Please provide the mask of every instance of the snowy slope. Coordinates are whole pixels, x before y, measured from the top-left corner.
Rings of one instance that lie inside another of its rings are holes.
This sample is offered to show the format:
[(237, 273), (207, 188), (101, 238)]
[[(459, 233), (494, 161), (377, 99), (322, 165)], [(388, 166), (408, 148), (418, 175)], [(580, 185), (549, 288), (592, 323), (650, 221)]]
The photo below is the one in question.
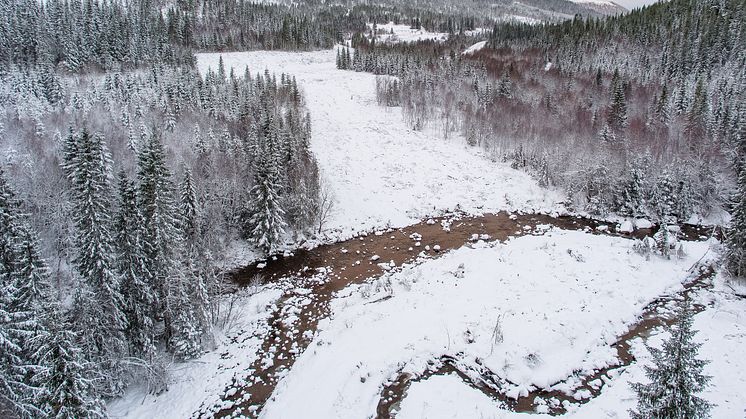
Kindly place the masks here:
[(486, 45), (488, 41), (481, 41), (474, 44), (462, 52), (463, 55), (467, 55), (472, 54), (483, 49)]
[(608, 0), (568, 0), (575, 3), (580, 4), (590, 9), (602, 14), (607, 15), (626, 13), (628, 10), (624, 7), (612, 1)]
[[(374, 227), (409, 225), (441, 210), (458, 208), (471, 212), (505, 209), (540, 209), (554, 206), (560, 197), (539, 187), (528, 175), (491, 161), (476, 148), (467, 148), (460, 137), (446, 141), (434, 133), (412, 131), (406, 127), (399, 108), (389, 109), (378, 106), (375, 99), (375, 75), (338, 70), (335, 66), (335, 52), (330, 50), (307, 53), (269, 52), (263, 51), (222, 54), (226, 67), (235, 67), (241, 75), (246, 65), (254, 73), (268, 69), (272, 72), (285, 72), (295, 76), (304, 91), (312, 122), (313, 135), (311, 148), (319, 161), (323, 176), (329, 183), (338, 201), (326, 230), (332, 236), (348, 236), (351, 231), (369, 230)], [(216, 69), (220, 54), (197, 54), (198, 66), (202, 72), (209, 67)]]
[[(380, 386), (403, 367), (405, 371), (420, 372), (430, 360), (462, 352), (466, 358), (480, 357), (482, 364), (517, 385), (506, 391), (518, 393), (534, 387), (545, 387), (565, 378), (574, 371), (600, 368), (614, 361), (614, 353), (608, 346), (634, 322), (644, 306), (659, 295), (680, 288), (690, 266), (707, 251), (707, 243), (686, 243), (686, 260), (670, 261), (654, 258), (649, 261), (631, 251), (632, 241), (619, 238), (589, 235), (581, 232), (555, 231), (542, 236), (527, 236), (493, 247), (464, 248), (379, 280), (374, 284), (348, 289), (333, 304), (334, 316), (320, 325), (320, 333), (278, 387), (262, 414), (266, 418), (337, 418), (368, 417), (376, 408)], [(499, 317), (504, 338), (501, 343), (493, 343), (493, 333)], [(459, 279), (454, 273), (463, 263), (464, 277)]]
[[(414, 42), (422, 40), (431, 40), (440, 41), (445, 40), (449, 37), (447, 33), (430, 32), (424, 29), (414, 29), (409, 26), (411, 25), (397, 24), (390, 22), (385, 24), (377, 24), (376, 27), (377, 32), (376, 35), (377, 40), (387, 43), (410, 42)], [(373, 25), (368, 23), (369, 31), (373, 30)]]

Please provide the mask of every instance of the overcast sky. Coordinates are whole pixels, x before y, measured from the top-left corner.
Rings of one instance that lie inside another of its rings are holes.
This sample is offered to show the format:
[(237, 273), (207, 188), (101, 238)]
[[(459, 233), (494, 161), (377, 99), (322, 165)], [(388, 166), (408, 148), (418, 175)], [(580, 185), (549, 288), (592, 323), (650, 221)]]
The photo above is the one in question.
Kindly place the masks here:
[(619, 4), (629, 9), (632, 9), (643, 5), (655, 3), (658, 0), (612, 0)]

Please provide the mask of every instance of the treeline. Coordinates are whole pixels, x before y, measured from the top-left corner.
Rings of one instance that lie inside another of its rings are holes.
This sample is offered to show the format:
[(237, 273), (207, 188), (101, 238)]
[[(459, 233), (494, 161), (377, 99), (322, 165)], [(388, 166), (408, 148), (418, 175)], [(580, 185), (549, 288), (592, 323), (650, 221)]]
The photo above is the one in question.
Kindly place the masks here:
[(39, 66), (54, 69), (59, 66), (71, 72), (79, 72), (91, 69), (104, 70), (118, 70), (160, 63), (192, 65), (193, 59), (191, 51), (171, 43), (167, 35), (167, 24), (155, 3), (148, 0), (140, 0), (129, 2), (84, 0), (52, 0), (41, 2), (30, 0), (10, 0), (0, 3), (0, 67), (4, 72), (16, 65), (26, 68)]
[(230, 50), (262, 49), (303, 50), (329, 48), (342, 39), (343, 34), (353, 30), (362, 30), (365, 24), (360, 15), (353, 13), (348, 14), (348, 10), (340, 6), (315, 7), (302, 4), (290, 6), (258, 3), (244, 0), (202, 0), (200, 1), (178, 2), (168, 10), (166, 17), (169, 38), (175, 43), (201, 50), (217, 51)]
[(658, 96), (665, 94), (665, 100), (672, 103), (677, 113), (684, 112), (698, 88), (702, 88), (714, 118), (724, 118), (737, 112), (744, 95), (746, 56), (744, 49), (746, 41), (746, 3), (742, 0), (704, 1), (677, 0), (651, 5), (622, 16), (603, 19), (576, 19), (555, 25), (535, 26), (506, 24), (496, 27), (490, 37), (490, 45), (496, 49), (508, 48), (518, 53), (537, 49), (562, 73), (608, 73), (619, 71), (624, 77), (643, 84), (658, 84)]
[[(220, 298), (226, 285), (217, 266), (231, 241), (245, 236), (264, 252), (272, 253), (285, 242), (310, 232), (320, 213), (318, 170), (309, 149), (310, 125), (297, 84), (291, 76), (226, 72), (221, 59), (216, 69), (202, 77), (189, 67), (155, 67), (146, 71), (68, 78), (45, 71), (15, 71), (0, 76), (0, 102), (5, 105), (1, 119), (5, 172), (17, 190), (0, 211), (9, 213), (22, 227), (2, 226), (7, 243), (0, 302), (0, 326), (4, 344), (19, 352), (5, 352), (0, 365), (0, 380), (12, 380), (19, 387), (0, 396), (3, 407), (25, 417), (53, 415), (70, 407), (70, 399), (52, 403), (39, 412), (41, 396), (55, 384), (54, 379), (75, 381), (70, 385), (89, 394), (78, 397), (91, 403), (75, 407), (78, 418), (106, 398), (119, 395), (129, 381), (148, 378), (155, 389), (161, 388), (164, 349), (178, 359), (192, 358), (211, 346), (212, 327), (221, 319)], [(49, 331), (49, 339), (66, 339), (80, 375), (48, 377), (51, 362), (63, 362), (59, 355), (34, 358), (37, 349), (33, 344)], [(59, 305), (53, 314), (44, 302), (30, 315), (37, 324), (32, 329), (16, 331), (16, 316), (27, 316), (26, 310), (18, 313), (19, 287), (33, 286), (39, 297)], [(33, 257), (42, 268), (44, 287), (25, 283), (27, 267), (21, 257)], [(41, 240), (26, 244), (35, 231), (41, 232)], [(33, 253), (12, 250), (14, 246), (33, 247)], [(45, 258), (54, 264), (48, 269), (44, 264)]]
[(561, 73), (602, 72), (617, 70), (625, 77), (643, 84), (657, 86), (651, 105), (660, 125), (679, 128), (690, 142), (708, 144), (694, 149), (692, 154), (717, 149), (724, 157), (728, 182), (736, 181), (735, 190), (722, 197), (734, 218), (727, 238), (728, 246), (726, 268), (736, 277), (746, 277), (746, 167), (746, 40), (746, 0), (674, 0), (654, 4), (623, 16), (601, 20), (591, 19), (587, 20), (577, 19), (557, 25), (535, 27), (508, 25), (496, 27), (490, 41), (494, 49), (510, 48), (523, 50), (540, 50), (557, 65)]
[[(744, 35), (740, 26), (742, 9), (732, 0), (727, 25), (722, 24), (702, 30), (709, 39), (728, 39), (730, 47), (719, 50), (710, 64), (695, 70), (671, 58), (670, 65), (691, 71), (677, 78), (643, 76), (652, 70), (642, 64), (622, 66), (620, 61), (630, 53), (587, 53), (616, 65), (576, 67), (565, 66), (562, 59), (548, 62), (547, 57), (563, 56), (540, 42), (543, 38), (532, 33), (551, 33), (552, 42), (562, 43), (562, 37), (554, 33), (564, 28), (575, 31), (582, 22), (536, 27), (507, 24), (498, 27), (491, 41), (495, 48), (461, 57), (462, 38), (441, 45), (425, 42), (409, 45), (381, 46), (359, 38), (355, 53), (341, 54), (339, 67), (395, 76), (397, 81), (386, 80), (379, 83), (379, 103), (400, 104), (407, 120), (414, 129), (437, 128), (446, 136), (460, 132), (470, 144), (482, 146), (501, 159), (535, 174), (542, 184), (560, 186), (571, 196), (576, 207), (598, 214), (617, 213), (663, 221), (685, 221), (694, 213), (705, 215), (728, 204), (734, 183), (733, 168), (743, 143), (745, 114), (743, 65)], [(628, 17), (610, 18), (607, 25), (618, 25), (630, 21), (667, 31), (655, 12), (650, 21), (636, 13)], [(620, 36), (605, 41), (591, 30), (577, 37), (602, 52), (608, 43), (626, 43)], [(516, 28), (525, 32), (515, 46), (498, 48), (495, 39)], [(701, 7), (693, 7), (668, 18), (704, 23)], [(671, 36), (706, 37), (695, 30)], [(657, 49), (651, 46), (639, 54), (653, 56)], [(632, 51), (635, 39), (627, 39), (627, 51)], [(605, 25), (602, 21), (588, 20), (582, 24)], [(680, 2), (673, 1), (671, 7), (682, 7)], [(584, 57), (582, 49), (573, 56)]]
[[(542, 21), (561, 21), (577, 15), (588, 16), (600, 16), (604, 13), (599, 13), (593, 5), (561, 0), (526, 0), (519, 2), (511, 0), (469, 0), (454, 2), (449, 0), (419, 1), (413, 2), (409, 0), (385, 0), (376, 2), (376, 7), (381, 6), (401, 12), (411, 18), (419, 16), (424, 28), (431, 30), (436, 27), (429, 24), (427, 15), (436, 15), (449, 16), (454, 20), (458, 20), (463, 16), (472, 16), (484, 21), (494, 22), (504, 20), (513, 16), (519, 16)], [(361, 7), (371, 3), (364, 0), (343, 0), (338, 3), (351, 8)], [(313, 0), (304, 3), (323, 4), (323, 1)], [(378, 18), (369, 22), (386, 23)], [(441, 32), (448, 32), (443, 29), (441, 25)]]
[(100, 71), (131, 69), (155, 64), (180, 65), (193, 65), (192, 51), (218, 51), (258, 49), (305, 50), (331, 48), (348, 34), (366, 31), (368, 23), (406, 23), (417, 29), (454, 33), (490, 26), (491, 19), (478, 19), (464, 14), (452, 15), (414, 8), (361, 4), (348, 7), (309, 2), (291, 5), (257, 3), (244, 0), (216, 0), (180, 1), (163, 8), (156, 1), (138, 0), (129, 2), (82, 0), (51, 0), (41, 4), (32, 0), (10, 0), (0, 5), (0, 53), (0, 68), (9, 69), (16, 65), (30, 67), (62, 68), (73, 73), (95, 70)]
[(370, 24), (391, 22), (409, 25), (413, 28), (439, 32), (457, 33), (491, 25), (492, 19), (478, 18), (460, 13), (455, 15), (409, 7), (405, 5), (394, 7), (361, 3), (349, 7), (310, 2), (305, 2), (288, 6), (255, 3), (243, 0), (203, 0), (198, 2), (180, 2), (168, 11), (166, 19), (170, 39), (177, 44), (210, 51), (258, 49), (298, 50), (328, 48), (342, 41), (348, 34), (365, 32)]

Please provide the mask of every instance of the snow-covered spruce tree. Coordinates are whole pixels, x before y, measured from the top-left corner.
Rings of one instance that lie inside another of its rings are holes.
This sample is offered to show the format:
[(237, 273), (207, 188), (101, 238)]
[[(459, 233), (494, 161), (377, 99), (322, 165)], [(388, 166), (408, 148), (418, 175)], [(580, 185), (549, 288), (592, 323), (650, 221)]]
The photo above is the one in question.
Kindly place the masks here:
[(33, 296), (29, 293), (20, 291), (23, 285), (20, 272), (24, 270), (20, 258), (23, 247), (20, 242), (22, 235), (18, 201), (14, 192), (8, 184), (2, 169), (0, 169), (0, 416), (7, 417), (21, 416), (30, 417), (42, 414), (33, 401), (40, 390), (28, 381), (37, 372), (30, 355), (29, 342), (39, 330), (38, 318), (33, 309), (33, 300), (22, 300)]
[(157, 318), (164, 319), (168, 325), (169, 320), (165, 311), (165, 299), (167, 292), (169, 277), (172, 273), (173, 263), (175, 256), (175, 247), (178, 241), (177, 214), (173, 198), (174, 189), (171, 179), (171, 175), (165, 161), (165, 151), (158, 135), (154, 134), (148, 137), (147, 142), (143, 145), (138, 158), (138, 205), (142, 220), (140, 235), (145, 256), (145, 271), (148, 278), (147, 282), (152, 286), (155, 291), (156, 301), (152, 308)]
[(187, 266), (176, 265), (177, 273), (172, 275), (169, 279), (166, 301), (166, 316), (168, 320), (168, 336), (167, 343), (169, 348), (177, 359), (189, 359), (197, 357), (201, 352), (202, 330), (189, 294), (190, 283), (193, 279), (192, 273)]
[(121, 279), (121, 292), (123, 300), (123, 310), (127, 321), (125, 332), (130, 348), (130, 355), (141, 357), (148, 361), (152, 360), (155, 350), (155, 336), (152, 306), (156, 300), (154, 291), (148, 280), (145, 265), (145, 253), (139, 233), (139, 229), (142, 221), (137, 206), (136, 189), (134, 184), (123, 171), (118, 174), (118, 211), (116, 216), (114, 228), (115, 232), (116, 265), (117, 271)]
[(644, 158), (634, 160), (628, 164), (622, 184), (623, 189), (620, 194), (619, 211), (625, 215), (636, 217), (641, 217), (645, 215), (645, 195), (646, 191), (645, 178), (645, 168), (647, 165), (648, 160)]
[(737, 191), (735, 197), (735, 204), (732, 211), (732, 219), (727, 238), (726, 265), (729, 272), (734, 276), (740, 278), (746, 277), (746, 160), (741, 165), (739, 172)]
[(38, 253), (39, 246), (38, 240), (35, 233), (25, 221), (20, 227), (17, 248), (17, 294), (15, 300), (15, 304), (36, 314), (44, 312), (50, 300), (50, 288), (49, 270), (45, 262)]
[(285, 232), (284, 210), (280, 203), (279, 196), (280, 184), (278, 180), (279, 176), (270, 156), (267, 152), (263, 152), (258, 158), (256, 165), (255, 183), (250, 192), (250, 209), (252, 213), (248, 225), (248, 232), (250, 239), (266, 253), (270, 255), (275, 249)]
[(145, 270), (148, 276), (148, 281), (156, 290), (155, 317), (164, 321), (167, 345), (178, 358), (185, 359), (196, 356), (200, 350), (200, 339), (201, 331), (198, 327), (189, 297), (188, 286), (191, 279), (188, 271), (181, 262), (180, 257), (184, 257), (184, 241), (178, 227), (179, 221), (178, 208), (174, 201), (175, 189), (171, 180), (171, 174), (165, 162), (165, 151), (158, 135), (151, 135), (141, 151), (138, 164), (139, 192), (138, 196), (140, 211), (143, 220), (141, 233), (145, 255)]
[(91, 293), (92, 300), (86, 301), (78, 300), (79, 304), (87, 304), (91, 323), (80, 330), (86, 357), (100, 367), (105, 378), (101, 384), (104, 395), (118, 395), (123, 389), (119, 359), (124, 354), (126, 346), (124, 334), (126, 319), (122, 310), (123, 302), (119, 287), (119, 279), (114, 266), (115, 254), (112, 235), (110, 175), (111, 160), (101, 135), (93, 135), (85, 128), (79, 133), (71, 133), (65, 141), (65, 151), (63, 167), (71, 185), (71, 198), (74, 205), (75, 241), (77, 254), (74, 260), (78, 273)]
[(654, 104), (654, 115), (655, 121), (660, 123), (665, 126), (669, 124), (671, 118), (669, 106), (669, 100), (667, 86), (664, 84), (661, 89), (661, 93), (657, 100)]
[(636, 383), (631, 386), (638, 396), (637, 410), (630, 412), (632, 419), (697, 419), (709, 417), (710, 403), (695, 395), (706, 387), (710, 379), (702, 371), (707, 362), (696, 358), (700, 344), (694, 342), (693, 338), (696, 333), (692, 328), (693, 314), (688, 298), (682, 304), (677, 315), (677, 323), (672, 331), (672, 335), (663, 345), (663, 349), (649, 348), (652, 356), (653, 366), (644, 366), (646, 374), (651, 383), (646, 384)]
[(624, 89), (624, 85), (619, 74), (618, 70), (615, 70), (611, 84), (611, 104), (609, 108), (607, 122), (610, 127), (617, 132), (621, 131), (627, 124), (627, 110), (626, 97)]
[[(695, 147), (705, 136), (706, 123), (709, 113), (706, 88), (702, 79), (698, 79), (691, 105), (686, 114), (685, 119), (684, 134), (690, 142), (690, 146)], [(700, 143), (700, 146), (705, 145)]]
[(36, 406), (43, 411), (46, 417), (61, 419), (94, 418), (106, 418), (105, 406), (97, 393), (95, 381), (91, 375), (94, 368), (85, 360), (77, 342), (77, 336), (56, 302), (47, 307), (45, 318), (46, 329), (44, 333), (37, 334), (34, 340), (36, 350), (33, 357), (41, 367), (32, 381), (41, 389), (35, 401)]
[(661, 221), (660, 226), (653, 238), (656, 244), (656, 250), (658, 254), (667, 259), (670, 259), (674, 248), (676, 244), (676, 238), (672, 236), (667, 224)]
[(199, 230), (199, 223), (197, 206), (198, 206), (196, 193), (193, 181), (191, 170), (185, 167), (180, 190), (180, 222), (183, 233), (187, 240), (193, 240), (198, 236)]
[(185, 287), (191, 303), (191, 309), (197, 322), (197, 330), (204, 334), (204, 338), (209, 338), (211, 327), (209, 318), (210, 300), (207, 283), (211, 268), (211, 261), (200, 229), (200, 209), (190, 170), (185, 168), (180, 190), (180, 223), (185, 245), (183, 261), (185, 272), (190, 278)]

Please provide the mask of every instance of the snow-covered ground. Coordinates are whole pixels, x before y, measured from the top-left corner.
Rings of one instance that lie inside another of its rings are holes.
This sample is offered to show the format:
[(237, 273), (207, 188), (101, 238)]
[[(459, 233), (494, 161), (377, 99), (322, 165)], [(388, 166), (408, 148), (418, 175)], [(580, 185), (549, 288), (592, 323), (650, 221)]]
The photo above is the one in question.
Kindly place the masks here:
[[(413, 29), (410, 25), (404, 24), (396, 24), (391, 22), (384, 24), (376, 24), (376, 37), (377, 41), (381, 41), (386, 43), (413, 42), (424, 40), (431, 40), (440, 41), (448, 39), (448, 33), (430, 32), (423, 28), (419, 29)], [(373, 25), (369, 23), (369, 30), (373, 30)]]
[(203, 72), (209, 67), (215, 69), (222, 54), (226, 68), (234, 67), (240, 74), (247, 65), (254, 74), (268, 69), (272, 72), (284, 72), (295, 76), (304, 92), (312, 120), (312, 150), (318, 159), (324, 179), (329, 183), (337, 201), (326, 230), (330, 238), (347, 238), (355, 231), (365, 231), (388, 225), (395, 227), (413, 224), (429, 215), (458, 208), (468, 212), (487, 212), (508, 209), (537, 210), (551, 208), (561, 199), (559, 195), (541, 188), (526, 174), (489, 160), (479, 149), (467, 147), (461, 138), (444, 140), (435, 132), (415, 132), (406, 127), (399, 108), (385, 108), (377, 105), (375, 97), (375, 75), (338, 70), (335, 66), (335, 51), (329, 50), (306, 53), (272, 52), (263, 51), (197, 55), (198, 67)]
[[(699, 352), (699, 358), (711, 361), (705, 368), (705, 373), (712, 376), (711, 384), (701, 396), (715, 404), (711, 412), (713, 419), (726, 419), (743, 417), (746, 412), (746, 401), (741, 394), (746, 382), (746, 361), (742, 355), (746, 342), (746, 300), (733, 297), (726, 289), (725, 292), (703, 293), (713, 306), (696, 316), (694, 326), (698, 331), (695, 339), (703, 344)], [(495, 401), (478, 390), (467, 385), (457, 375), (434, 376), (426, 380), (412, 384), (397, 416), (400, 419), (418, 419), (424, 417), (432, 419), (468, 417), (516, 419), (527, 416), (501, 409)], [(625, 368), (617, 378), (608, 382), (600, 396), (565, 416), (569, 418), (627, 418), (629, 410), (636, 407), (636, 398), (629, 384), (636, 382), (647, 382), (642, 367), (649, 362), (649, 354), (639, 342), (635, 349), (635, 356), (640, 361)], [(653, 346), (659, 346), (668, 333), (663, 332), (647, 341)], [(550, 415), (531, 415), (537, 419), (550, 419)]]
[[(481, 364), (514, 384), (503, 389), (506, 393), (518, 395), (534, 388), (544, 388), (564, 379), (577, 370), (588, 371), (615, 363), (615, 352), (609, 345), (633, 323), (646, 304), (660, 295), (681, 289), (681, 282), (689, 276), (688, 269), (708, 251), (708, 243), (685, 243), (687, 256), (681, 260), (645, 259), (631, 250), (632, 242), (626, 239), (557, 230), (542, 236), (526, 236), (501, 244), (462, 248), (437, 259), (413, 266), (369, 284), (348, 288), (333, 304), (332, 319), (320, 323), (320, 333), (278, 387), (262, 413), (265, 418), (334, 418), (367, 417), (376, 411), (381, 385), (396, 376), (399, 370), (421, 372), (430, 360), (459, 353), (466, 359), (480, 359)], [(503, 339), (496, 343), (495, 331), (498, 318)]]
[(462, 52), (463, 55), (467, 55), (472, 54), (483, 49), (486, 45), (488, 41), (481, 41), (474, 44)]
[(542, 20), (530, 17), (518, 15), (508, 15), (505, 20), (512, 21), (519, 23), (523, 23), (531, 25), (537, 25), (542, 23)]
[[(148, 389), (144, 386), (132, 385), (123, 398), (115, 400), (108, 405), (108, 413), (111, 418), (169, 418), (180, 419), (189, 418), (204, 405), (210, 406), (219, 401), (227, 386), (234, 377), (241, 379), (246, 375), (246, 370), (256, 358), (258, 348), (262, 341), (261, 336), (267, 328), (267, 320), (272, 311), (271, 307), (282, 294), (282, 290), (276, 287), (268, 287), (252, 295), (239, 298), (235, 303), (225, 333), (216, 337), (217, 344), (215, 349), (194, 360), (184, 363), (176, 363), (169, 366), (169, 390), (157, 396), (148, 393)], [(222, 312), (227, 313), (229, 303), (227, 299)]]

